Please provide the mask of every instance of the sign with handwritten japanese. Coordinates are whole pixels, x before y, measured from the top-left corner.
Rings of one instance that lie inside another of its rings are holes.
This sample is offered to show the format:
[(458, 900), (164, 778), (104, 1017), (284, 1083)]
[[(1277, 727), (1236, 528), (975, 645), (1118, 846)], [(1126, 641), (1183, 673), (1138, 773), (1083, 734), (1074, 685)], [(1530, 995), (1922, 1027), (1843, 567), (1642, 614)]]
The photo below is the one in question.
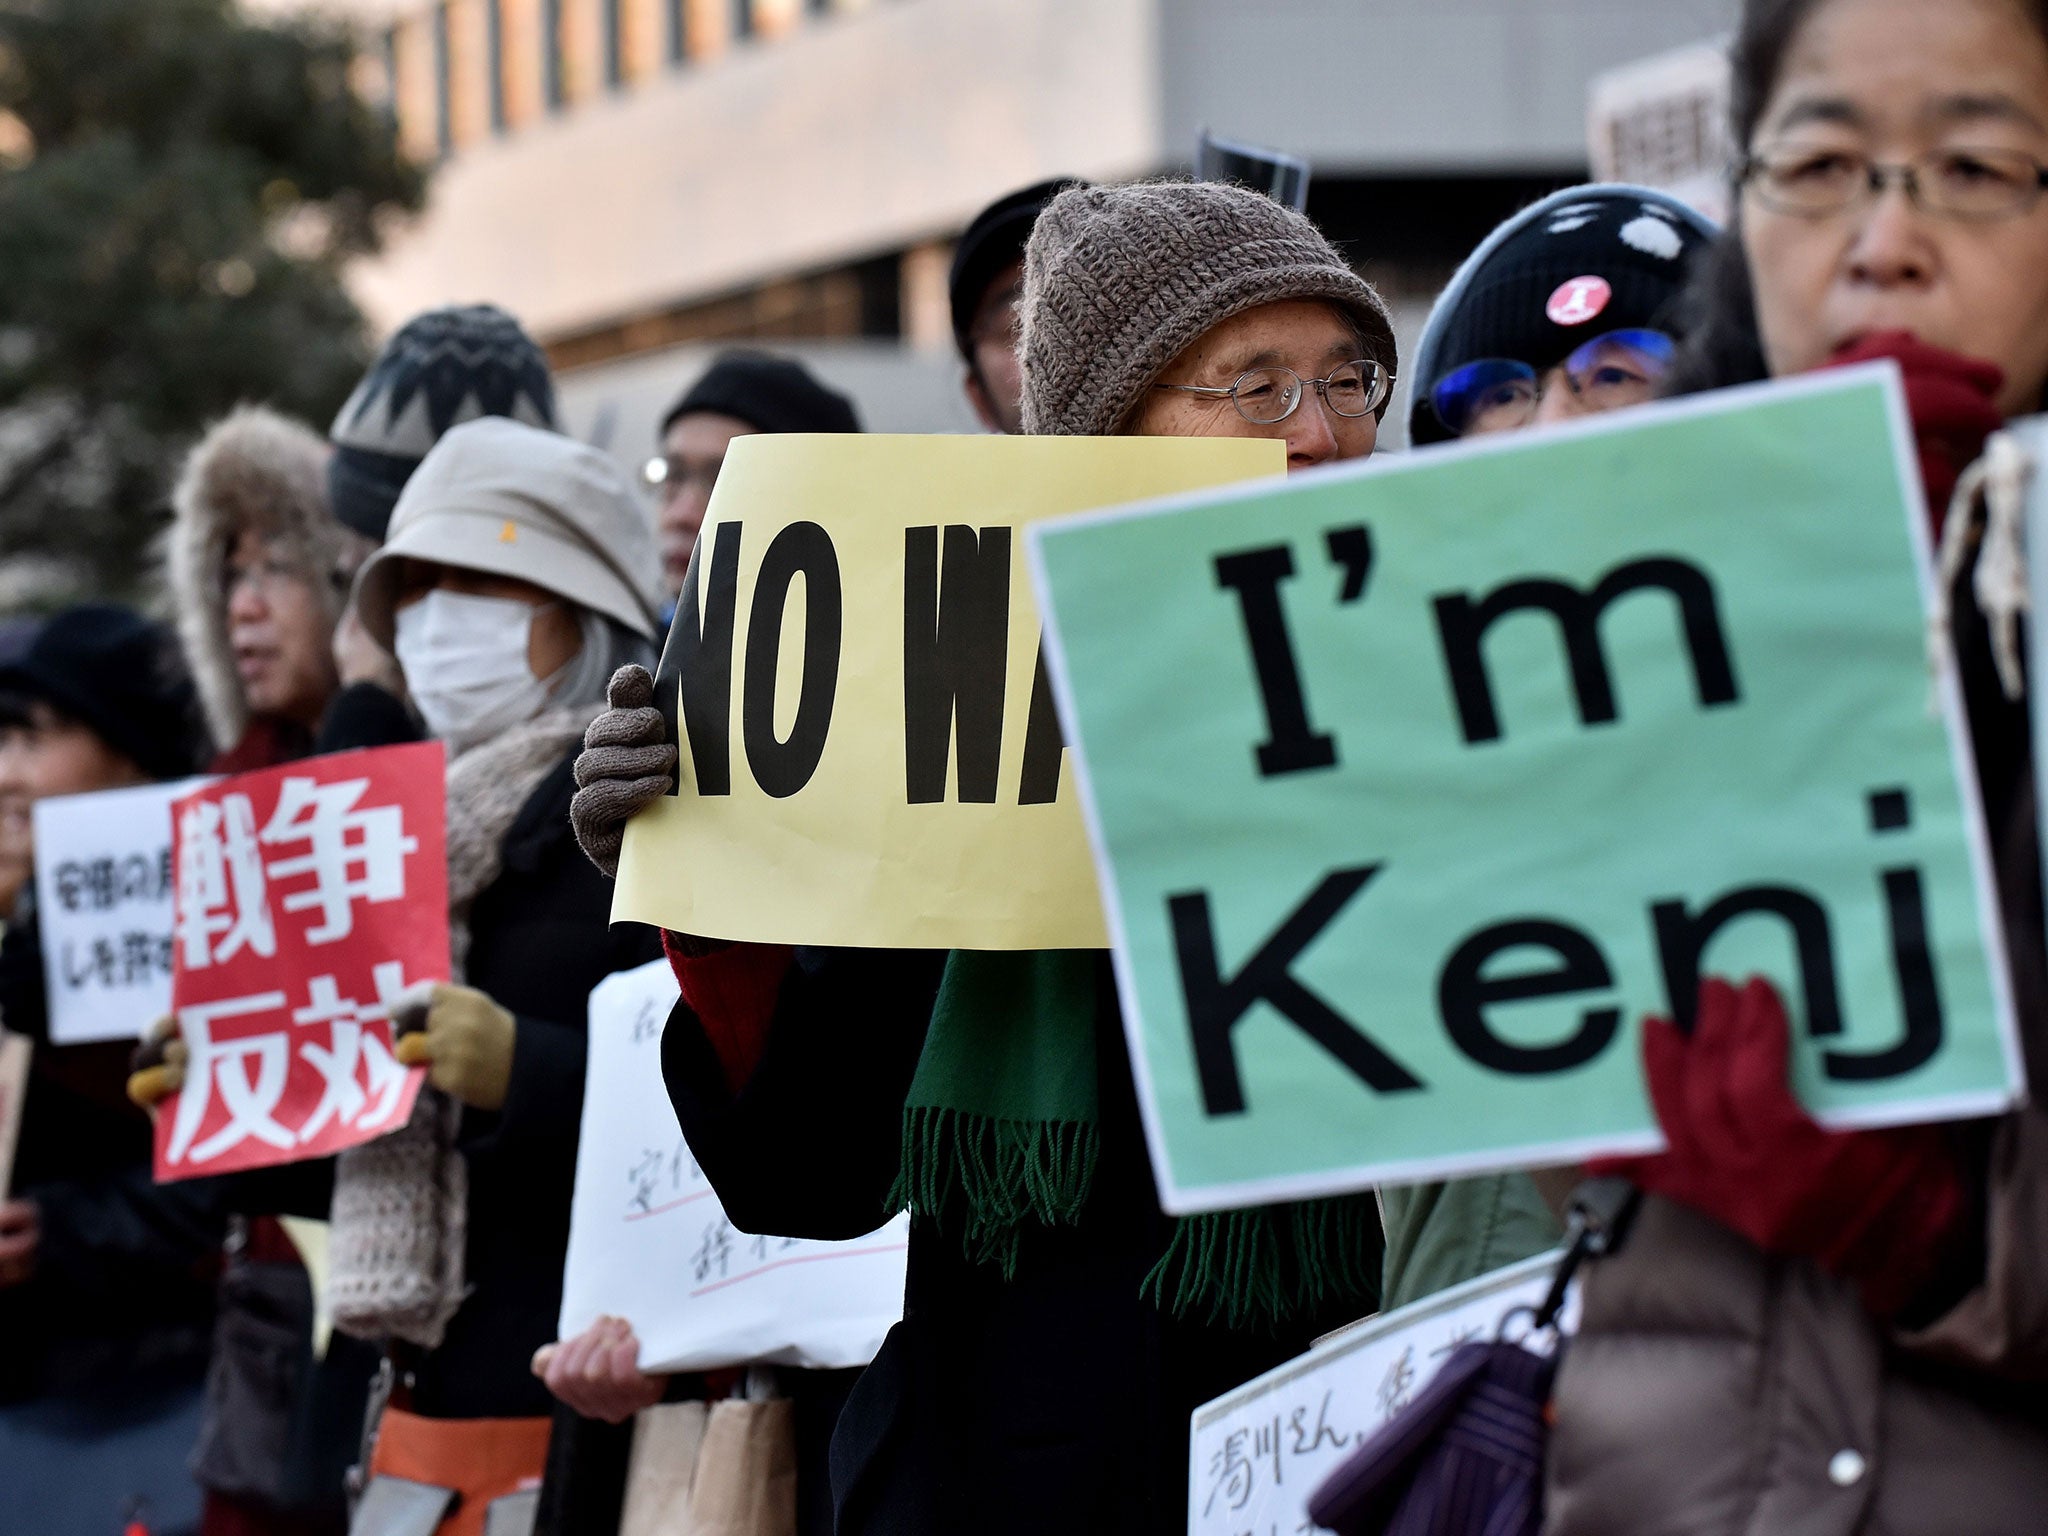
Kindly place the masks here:
[(1041, 658), (1038, 615), (1022, 567), (1019, 529), (1037, 518), (1281, 473), (1285, 458), (1277, 441), (780, 434), (743, 437), (727, 453), (659, 668), (656, 695), (680, 746), (679, 786), (627, 826), (613, 916), (724, 939), (852, 946), (1009, 949), (1104, 947), (1106, 935), (1060, 727)]
[(860, 1240), (829, 1242), (744, 1233), (734, 1227), (680, 1135), (661, 1072), (660, 1036), (679, 991), (665, 959), (608, 978), (591, 993), (584, 1106), (560, 1322), (560, 1337), (569, 1338), (606, 1314), (631, 1321), (641, 1344), (640, 1366), (649, 1371), (710, 1369), (750, 1362), (833, 1368), (865, 1365), (902, 1312), (908, 1227), (902, 1216)]
[(1703, 976), (1768, 977), (1788, 1000), (1795, 1091), (1826, 1124), (1864, 1126), (1996, 1114), (2023, 1086), (1975, 775), (1952, 669), (1940, 674), (1931, 711), (1924, 620), (1931, 557), (1897, 373), (1890, 365), (1709, 396), (1227, 492), (1043, 524), (1030, 533), (1054, 670), (1102, 872), (1138, 1083), (1166, 1208), (1181, 1213), (1653, 1147), (1659, 1140), (1641, 1074), (1637, 1023), (1651, 1013), (1690, 1021)]
[(207, 780), (190, 780), (42, 799), (34, 804), (36, 908), (45, 977), (50, 1042), (58, 1045), (135, 1038), (170, 1009), (172, 966), (171, 804)]
[[(1306, 1354), (1197, 1409), (1192, 1417), (1189, 1469), (1189, 1536), (1294, 1536), (1316, 1529), (1307, 1512), (1308, 1499), (1325, 1477), (1412, 1399), (1459, 1344), (1496, 1336), (1508, 1311), (1541, 1304), (1562, 1255), (1537, 1256), (1326, 1337)], [(1577, 1315), (1575, 1290), (1558, 1320), (1561, 1334), (1573, 1331)]]
[(325, 1156), (395, 1129), (409, 1118), (424, 1071), (400, 1066), (394, 1057), (390, 1008), (414, 982), (447, 979), (450, 953), (445, 835), (444, 753), (438, 742), (330, 755), (219, 781), (173, 804), (173, 1011), (190, 1053), (184, 1088), (165, 1104), (156, 1122), (156, 1177), (165, 1180)]

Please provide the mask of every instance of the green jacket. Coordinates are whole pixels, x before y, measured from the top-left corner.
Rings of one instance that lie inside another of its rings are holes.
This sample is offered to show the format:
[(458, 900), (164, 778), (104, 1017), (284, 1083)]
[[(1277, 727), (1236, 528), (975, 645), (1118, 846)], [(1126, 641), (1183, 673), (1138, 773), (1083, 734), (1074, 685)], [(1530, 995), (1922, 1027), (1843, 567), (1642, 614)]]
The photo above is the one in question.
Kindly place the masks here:
[(1527, 1174), (1509, 1173), (1441, 1183), (1383, 1187), (1380, 1198), (1386, 1243), (1381, 1307), (1387, 1311), (1556, 1247), (1562, 1239), (1562, 1227)]

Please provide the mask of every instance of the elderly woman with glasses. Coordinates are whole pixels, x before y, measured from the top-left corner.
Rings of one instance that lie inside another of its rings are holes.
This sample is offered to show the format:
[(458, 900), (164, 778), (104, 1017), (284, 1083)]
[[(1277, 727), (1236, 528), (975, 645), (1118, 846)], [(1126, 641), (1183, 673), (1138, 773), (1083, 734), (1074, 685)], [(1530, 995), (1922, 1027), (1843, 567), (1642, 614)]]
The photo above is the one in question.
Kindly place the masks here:
[[(1620, 1167), (1645, 1197), (1622, 1241), (1585, 1270), (1582, 1322), (1558, 1375), (1546, 1530), (1559, 1536), (1625, 1532), (2015, 1533), (2040, 1531), (2048, 1504), (2048, 1122), (2038, 1101), (1976, 1124), (1826, 1132), (1808, 1118), (1785, 1087), (1789, 1020), (1770, 985), (1710, 980), (1688, 1036), (1659, 1019), (1645, 1026), (1644, 1065), (1669, 1150)], [(2041, 410), (2048, 388), (2048, 5), (2034, 0), (1747, 0), (1732, 54), (1733, 139), (1741, 151), (1731, 229), (1703, 267), (1702, 322), (1673, 364), (1671, 386), (1691, 390), (1795, 375), (1834, 364), (1887, 357), (1901, 367), (1933, 529), (1971, 558), (1972, 509), (1950, 507), (1952, 487), (2003, 418)], [(2027, 704), (2004, 693), (1974, 583), (1960, 583), (1952, 632), (2028, 1074), (2038, 1086), (2048, 1062), (2048, 954), (2044, 954), (2038, 810)]]
[[(1106, 954), (939, 954), (719, 945), (668, 935), (684, 996), (664, 1035), (665, 1076), (685, 1134), (736, 1223), (750, 1230), (850, 1238), (906, 1204), (912, 1213), (906, 1315), (854, 1389), (834, 1434), (831, 1463), (838, 1532), (920, 1531), (1176, 1533), (1187, 1529), (1187, 1422), (1192, 1408), (1301, 1351), (1316, 1334), (1374, 1309), (1380, 1256), (1378, 1213), (1369, 1195), (1175, 1220), (1158, 1207)], [(1382, 303), (1305, 218), (1240, 187), (1169, 182), (1065, 191), (1040, 216), (1027, 247), (1020, 339), (1026, 433), (1270, 437), (1283, 442), (1290, 471), (1371, 454), (1395, 368), (1395, 341)], [(593, 726), (575, 818), (586, 848), (608, 853), (623, 815), (668, 787), (677, 755), (647, 711), (617, 707)], [(616, 679), (614, 706), (647, 701), (645, 673)]]

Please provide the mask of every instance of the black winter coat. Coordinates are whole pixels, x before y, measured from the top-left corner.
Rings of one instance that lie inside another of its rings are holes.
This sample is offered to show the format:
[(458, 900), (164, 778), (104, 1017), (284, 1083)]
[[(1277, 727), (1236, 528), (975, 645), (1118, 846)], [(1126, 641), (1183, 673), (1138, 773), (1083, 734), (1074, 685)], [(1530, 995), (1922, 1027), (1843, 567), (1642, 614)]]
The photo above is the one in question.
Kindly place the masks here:
[(460, 1148), (468, 1167), (466, 1274), (470, 1291), (448, 1327), (443, 1344), (418, 1361), (411, 1408), (429, 1417), (462, 1418), (545, 1416), (555, 1402), (528, 1367), (533, 1352), (556, 1338), (583, 1095), (588, 994), (605, 976), (659, 957), (658, 940), (643, 926), (608, 927), (612, 887), (576, 847), (567, 814), (573, 790), (573, 752), (534, 790), (505, 837), (501, 874), (474, 902), (466, 981), (515, 1014), (517, 1032), (508, 1097), (499, 1113), (464, 1110)]
[(0, 1289), (0, 1403), (139, 1379), (198, 1381), (206, 1369), (226, 1209), (207, 1183), (159, 1186), (152, 1183), (150, 1122), (122, 1096), (130, 1044), (49, 1045), (38, 927), (32, 918), (10, 925), (0, 946), (0, 1020), (36, 1044), (14, 1175), (15, 1192), (39, 1206), (40, 1233), (35, 1274), (26, 1284)]
[[(1315, 1318), (1277, 1334), (1243, 1334), (1171, 1321), (1140, 1295), (1141, 1282), (1168, 1245), (1173, 1222), (1158, 1210), (1106, 958), (1096, 1036), (1102, 1145), (1090, 1206), (1075, 1228), (1028, 1230), (1014, 1280), (968, 1259), (958, 1238), (919, 1218), (912, 1225), (904, 1316), (846, 1402), (831, 1448), (839, 1536), (873, 1533), (1173, 1533), (1186, 1531), (1188, 1416), (1194, 1407), (1302, 1351), (1315, 1335), (1352, 1317)], [(877, 1227), (900, 1162), (902, 1112), (938, 988), (944, 953), (800, 949), (782, 987), (759, 1067), (738, 1096), (688, 1004), (679, 1004), (663, 1035), (664, 1073), (686, 1137), (735, 1225), (748, 1232), (845, 1240)]]

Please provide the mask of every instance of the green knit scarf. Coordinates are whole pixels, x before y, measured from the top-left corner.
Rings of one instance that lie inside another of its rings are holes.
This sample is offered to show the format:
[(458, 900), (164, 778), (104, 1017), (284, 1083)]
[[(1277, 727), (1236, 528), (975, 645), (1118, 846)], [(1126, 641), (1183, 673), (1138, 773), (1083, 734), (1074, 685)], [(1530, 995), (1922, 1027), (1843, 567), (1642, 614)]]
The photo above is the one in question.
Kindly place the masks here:
[[(970, 1258), (1014, 1274), (1026, 1225), (1073, 1225), (1087, 1203), (1100, 1145), (1096, 1052), (1098, 951), (1003, 953), (957, 951), (950, 955), (904, 1112), (901, 1165), (890, 1208), (911, 1209), (957, 1234)], [(1367, 1195), (1206, 1214), (1179, 1219), (1167, 1250), (1143, 1282), (1142, 1293), (1162, 1310), (1179, 1317), (1240, 1329), (1274, 1326), (1341, 1300), (1366, 1313), (1376, 1304), (1382, 1248), (1376, 1203)]]

